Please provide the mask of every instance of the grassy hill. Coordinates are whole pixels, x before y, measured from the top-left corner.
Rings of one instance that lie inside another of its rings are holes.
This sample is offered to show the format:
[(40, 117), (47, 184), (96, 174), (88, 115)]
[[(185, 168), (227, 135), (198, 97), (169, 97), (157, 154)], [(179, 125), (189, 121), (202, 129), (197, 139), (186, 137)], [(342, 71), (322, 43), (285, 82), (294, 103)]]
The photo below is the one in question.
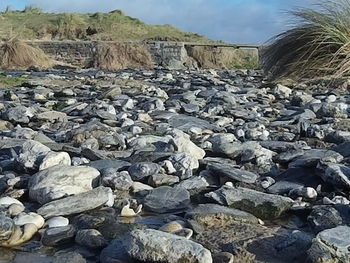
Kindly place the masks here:
[(194, 42), (214, 42), (199, 34), (186, 32), (170, 25), (149, 25), (144, 23), (138, 19), (125, 15), (122, 11), (118, 10), (107, 13), (88, 13), (84, 14), (76, 13), (45, 13), (40, 8), (28, 7), (21, 11), (7, 11), (0, 13), (0, 38), (7, 38), (15, 36), (24, 39), (65, 40), (69, 39), (73, 40), (77, 39), (82, 40), (164, 40)]

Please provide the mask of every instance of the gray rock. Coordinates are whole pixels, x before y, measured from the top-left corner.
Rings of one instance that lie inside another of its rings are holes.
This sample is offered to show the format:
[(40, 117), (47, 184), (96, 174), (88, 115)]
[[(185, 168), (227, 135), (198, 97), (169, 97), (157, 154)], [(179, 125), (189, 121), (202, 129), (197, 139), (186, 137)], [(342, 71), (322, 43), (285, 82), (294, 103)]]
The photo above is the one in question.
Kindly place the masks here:
[(343, 156), (338, 153), (331, 150), (323, 149), (313, 149), (311, 150), (305, 151), (305, 152), (303, 156), (299, 157), (289, 164), (288, 168), (297, 167), (316, 167), (316, 166), (320, 161), (324, 162), (337, 163), (341, 162), (343, 160)]
[(198, 263), (212, 263), (212, 259), (210, 251), (206, 249), (201, 245), (182, 237), (160, 231), (149, 229), (144, 230), (136, 230), (130, 233), (127, 239), (124, 243), (127, 253), (134, 259), (146, 262), (162, 262), (175, 263), (179, 262)]
[(170, 156), (168, 160), (172, 163), (176, 171), (174, 175), (178, 176), (181, 180), (189, 178), (193, 175), (193, 170), (198, 169), (199, 165), (198, 160), (187, 153), (180, 153), (178, 154), (174, 154)]
[(78, 230), (75, 238), (75, 242), (80, 245), (93, 249), (102, 248), (107, 246), (108, 245), (108, 241), (104, 238), (100, 232), (94, 229), (85, 229), (83, 230)]
[(39, 172), (32, 176), (29, 183), (29, 195), (31, 199), (43, 204), (47, 203), (54, 200), (70, 195), (76, 194), (83, 193), (92, 189), (95, 180), (99, 178), (100, 173), (95, 169), (91, 167), (87, 167), (79, 166), (78, 167), (72, 166), (58, 165)]
[(52, 122), (67, 122), (67, 114), (62, 112), (54, 111), (45, 111), (47, 112), (40, 113), (36, 115), (36, 118), (39, 120), (47, 121)]
[(49, 218), (59, 216), (64, 216), (76, 214), (95, 209), (104, 205), (110, 206), (113, 205), (113, 196), (111, 188), (102, 187), (98, 187), (90, 191), (79, 194), (72, 196), (67, 197), (62, 199), (50, 202), (39, 208), (37, 212), (45, 218)]
[(46, 246), (52, 246), (50, 247), (59, 246), (68, 243), (72, 241), (76, 233), (76, 232), (75, 228), (71, 225), (67, 225), (69, 226), (50, 228), (46, 229), (42, 237), (42, 243)]
[(282, 213), (288, 210), (294, 203), (292, 199), (285, 197), (277, 195), (268, 194), (245, 188), (237, 187), (224, 186), (221, 188), (213, 192), (207, 194), (207, 197), (211, 198), (218, 203), (222, 205), (226, 205), (230, 207), (242, 210), (250, 213), (262, 219), (271, 219), (279, 217)]
[(325, 165), (325, 169), (324, 173), (320, 173), (321, 176), (324, 181), (330, 183), (335, 186), (338, 187), (343, 187), (349, 189), (350, 187), (350, 168), (346, 166), (338, 164), (334, 164), (330, 163)]
[(236, 209), (218, 205), (216, 204), (201, 204), (186, 213), (186, 218), (195, 220), (199, 223), (204, 225), (208, 227), (221, 225), (219, 226), (225, 226), (237, 223), (249, 223), (258, 224), (258, 219), (254, 216), (246, 212)]
[(11, 108), (6, 112), (6, 116), (9, 121), (17, 123), (21, 123), (26, 124), (30, 122), (30, 117), (31, 119), (34, 115), (33, 111), (31, 109), (24, 106), (17, 106), (12, 108)]
[(101, 173), (105, 170), (111, 168), (117, 169), (119, 171), (126, 169), (131, 165), (129, 162), (124, 161), (120, 160), (115, 160), (110, 159), (106, 160), (101, 160), (93, 161), (88, 164), (89, 166), (93, 167), (101, 172)]
[(36, 169), (40, 166), (39, 165), (46, 155), (50, 152), (50, 148), (44, 145), (39, 142), (33, 140), (29, 140), (25, 142), (24, 142), (21, 148), (20, 152), (18, 156), (17, 161), (24, 169)]
[(190, 203), (190, 196), (189, 192), (185, 189), (178, 187), (174, 188), (167, 186), (162, 186), (155, 189), (151, 190), (144, 200), (143, 204), (145, 208), (149, 211), (159, 213), (167, 213), (179, 211), (186, 209)]
[(133, 182), (128, 172), (126, 171), (119, 172), (116, 170), (119, 170), (114, 168), (104, 169), (102, 176), (102, 183), (104, 186), (112, 188), (114, 190), (119, 190), (126, 191), (130, 189), (133, 184)]
[(308, 217), (308, 221), (317, 233), (327, 229), (333, 228), (343, 224), (343, 220), (339, 212), (334, 208), (330, 206), (315, 206), (312, 211)]
[(308, 251), (308, 255), (312, 262), (317, 263), (321, 262), (338, 263), (349, 263), (350, 253), (349, 249), (350, 243), (350, 227), (346, 226), (338, 226), (338, 227), (330, 229), (325, 230), (319, 233), (313, 241), (311, 247)]
[(186, 132), (190, 131), (194, 126), (203, 130), (216, 130), (219, 128), (218, 127), (205, 120), (200, 119), (198, 118), (185, 115), (175, 115), (168, 120), (168, 123), (172, 126), (170, 127), (176, 128), (185, 132)]
[(80, 254), (76, 252), (71, 252), (63, 253), (57, 252), (59, 253), (56, 253), (54, 258), (52, 262), (53, 263), (86, 263), (86, 260)]
[(158, 164), (154, 163), (144, 162), (142, 163), (138, 163), (133, 165), (129, 167), (128, 171), (132, 179), (136, 181), (140, 181), (140, 180), (148, 178), (150, 176), (158, 173), (161, 167)]
[(229, 164), (210, 163), (207, 167), (208, 170), (215, 175), (217, 175), (227, 177), (235, 181), (247, 183), (255, 183), (258, 177), (257, 175), (248, 171), (238, 169), (234, 166)]
[(162, 174), (158, 173), (160, 174), (155, 174), (149, 177), (148, 184), (154, 187), (158, 187), (164, 185), (172, 185), (179, 182), (179, 177), (165, 174)]

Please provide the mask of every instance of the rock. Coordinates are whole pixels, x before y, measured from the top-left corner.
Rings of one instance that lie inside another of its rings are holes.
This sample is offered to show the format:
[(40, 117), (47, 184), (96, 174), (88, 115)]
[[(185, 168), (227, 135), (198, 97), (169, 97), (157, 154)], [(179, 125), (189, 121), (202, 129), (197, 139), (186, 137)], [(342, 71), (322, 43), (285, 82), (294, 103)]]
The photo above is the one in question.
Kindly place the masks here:
[(76, 214), (95, 209), (104, 205), (111, 206), (113, 205), (113, 197), (111, 188), (99, 187), (92, 190), (72, 196), (66, 197), (46, 204), (40, 208), (36, 211), (45, 218), (50, 218), (58, 216), (64, 216)]
[(175, 147), (176, 151), (182, 153), (182, 152), (190, 154), (192, 156), (198, 160), (203, 159), (205, 155), (206, 154), (204, 150), (197, 146), (190, 140), (190, 136), (179, 130), (175, 129), (166, 133), (168, 134), (166, 135), (171, 135), (173, 139), (169, 141), (175, 145)]
[(102, 176), (102, 183), (104, 186), (112, 188), (114, 190), (120, 190), (125, 191), (129, 190), (132, 186), (133, 182), (128, 172), (126, 171), (118, 172), (117, 169), (111, 168), (104, 170)]
[(146, 230), (133, 230), (127, 238), (124, 243), (127, 253), (134, 259), (147, 262), (167, 262), (172, 263), (181, 262), (211, 263), (212, 261), (211, 253), (207, 249), (196, 243), (185, 238), (155, 230), (148, 229)]
[(187, 208), (190, 202), (190, 196), (189, 192), (185, 189), (178, 187), (174, 188), (167, 186), (161, 186), (150, 191), (150, 192), (145, 198), (143, 204), (146, 210), (153, 212), (160, 213), (167, 213), (179, 211), (183, 210)]
[(36, 141), (31, 140), (27, 140), (29, 141), (24, 142), (20, 151), (17, 161), (24, 169), (37, 169), (44, 158), (50, 151), (50, 148)]
[(63, 165), (70, 166), (71, 164), (71, 160), (69, 154), (65, 152), (57, 152), (59, 153), (53, 152), (49, 152), (44, 158), (41, 163), (39, 167), (39, 170), (43, 170), (51, 167), (57, 165)]
[(31, 109), (24, 106), (17, 106), (12, 108), (11, 108), (6, 112), (6, 116), (9, 121), (17, 123), (25, 124), (29, 123), (30, 120), (34, 115), (33, 111)]
[(182, 153), (178, 154), (175, 154), (169, 157), (169, 161), (171, 161), (173, 165), (176, 170), (175, 175), (179, 177), (181, 180), (189, 178), (193, 175), (193, 170), (197, 169), (199, 168), (199, 164), (197, 159), (193, 158), (192, 156), (187, 153)]
[(327, 229), (333, 228), (343, 224), (343, 220), (339, 212), (334, 208), (330, 206), (315, 206), (307, 219), (310, 224), (317, 233)]
[(75, 228), (71, 225), (67, 225), (69, 226), (50, 228), (46, 229), (42, 237), (42, 243), (46, 246), (54, 247), (69, 243), (73, 240), (76, 233), (76, 232)]
[(59, 217), (55, 217), (51, 218), (45, 222), (45, 226), (49, 227), (47, 228), (64, 227), (69, 225), (69, 219), (64, 217), (58, 216)]
[(330, 163), (325, 165), (327, 166), (326, 167), (324, 173), (320, 173), (321, 176), (324, 181), (330, 183), (335, 186), (338, 187), (344, 187), (348, 189), (350, 188), (350, 168), (346, 166), (338, 164), (334, 164)]
[(86, 192), (92, 189), (94, 184), (94, 180), (97, 180), (100, 174), (97, 170), (91, 167), (58, 165), (41, 171), (32, 176), (29, 183), (29, 195), (31, 199), (43, 204), (47, 203), (54, 200), (70, 195), (82, 193)]
[(216, 191), (207, 194), (207, 196), (222, 205), (225, 205), (248, 212), (262, 219), (269, 219), (278, 218), (281, 214), (289, 209), (294, 203), (292, 199), (285, 197), (277, 195), (268, 194), (245, 188), (239, 187), (234, 187), (224, 186)]
[(175, 184), (179, 182), (179, 177), (175, 176), (168, 175), (164, 174), (155, 174), (151, 176), (150, 176), (148, 181), (148, 185), (149, 184), (154, 187), (158, 187), (164, 185), (171, 185)]
[(209, 187), (209, 185), (208, 181), (204, 178), (200, 176), (192, 177), (183, 181), (182, 181), (175, 187), (181, 187), (187, 190), (193, 190), (204, 189), (208, 187)]
[(234, 257), (231, 253), (225, 252), (219, 252), (221, 253), (217, 253), (213, 255), (213, 262), (216, 263), (234, 263)]
[(96, 169), (102, 173), (105, 170), (111, 168), (117, 169), (119, 171), (123, 171), (121, 170), (126, 169), (131, 165), (128, 162), (120, 160), (100, 160), (96, 161), (93, 161), (88, 164), (90, 166)]
[(62, 112), (54, 111), (45, 111), (47, 112), (40, 113), (36, 115), (36, 117), (38, 120), (42, 120), (52, 122), (66, 122), (68, 121), (67, 116), (67, 114)]
[(325, 230), (319, 233), (316, 237), (312, 242), (312, 246), (308, 251), (308, 255), (312, 262), (316, 263), (321, 262), (332, 262), (336, 263), (349, 262), (350, 252), (349, 250), (350, 242), (349, 238), (350, 234), (350, 228), (346, 226), (339, 226), (334, 228)]
[(145, 163), (138, 163), (133, 165), (129, 167), (128, 171), (132, 179), (132, 180), (139, 181), (143, 179), (145, 179), (152, 175), (153, 175), (159, 172), (160, 168), (161, 167), (157, 164), (153, 163), (149, 163), (143, 162)]
[(299, 157), (289, 164), (288, 168), (297, 167), (315, 167), (320, 161), (324, 162), (337, 163), (341, 162), (343, 160), (343, 156), (338, 153), (331, 150), (315, 149), (311, 149), (313, 150), (305, 151), (305, 152), (303, 156)]
[(189, 219), (196, 220), (197, 222), (210, 228), (212, 226), (225, 226), (237, 223), (245, 223), (256, 224), (260, 221), (256, 217), (249, 213), (232, 208), (227, 207), (214, 204), (199, 204), (198, 206), (186, 213), (186, 218)]
[(54, 258), (52, 262), (53, 263), (86, 263), (86, 261), (79, 253), (75, 252), (59, 253), (60, 252), (56, 253)]
[(93, 249), (102, 248), (107, 246), (108, 245), (108, 241), (104, 238), (100, 232), (94, 229), (85, 229), (83, 230), (79, 230), (76, 235), (75, 240), (77, 244)]
[(184, 222), (183, 222), (174, 221), (170, 222), (166, 224), (159, 228), (159, 231), (162, 231), (168, 233), (172, 233), (183, 229), (184, 228), (183, 226)]
[(31, 213), (25, 214), (27, 213), (21, 213), (20, 215), (16, 216), (13, 220), (16, 226), (23, 226), (27, 224), (34, 224), (39, 229), (43, 227), (45, 223), (45, 221), (43, 217), (35, 213)]
[(216, 163), (209, 163), (207, 167), (208, 170), (215, 175), (224, 176), (235, 181), (247, 183), (255, 183), (255, 180), (256, 182), (258, 176), (255, 174), (248, 171), (246, 171), (238, 169), (232, 165), (228, 164)]

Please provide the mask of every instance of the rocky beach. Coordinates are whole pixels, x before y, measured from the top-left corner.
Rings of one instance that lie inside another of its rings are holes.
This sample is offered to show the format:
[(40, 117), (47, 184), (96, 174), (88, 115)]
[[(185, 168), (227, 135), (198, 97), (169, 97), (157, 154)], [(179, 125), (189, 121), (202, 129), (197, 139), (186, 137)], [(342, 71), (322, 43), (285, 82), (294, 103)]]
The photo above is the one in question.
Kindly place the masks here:
[(302, 262), (350, 263), (350, 119), (350, 107), (349, 82), (310, 81), (286, 86), (268, 82), (260, 70), (170, 70), (159, 68), (153, 70), (122, 70), (112, 73), (104, 71), (70, 70), (7, 72), (9, 76), (27, 75), (27, 81), (17, 86), (0, 90), (0, 262), (82, 263), (87, 262), (115, 263), (126, 262), (214, 263), (245, 262), (287, 263)]

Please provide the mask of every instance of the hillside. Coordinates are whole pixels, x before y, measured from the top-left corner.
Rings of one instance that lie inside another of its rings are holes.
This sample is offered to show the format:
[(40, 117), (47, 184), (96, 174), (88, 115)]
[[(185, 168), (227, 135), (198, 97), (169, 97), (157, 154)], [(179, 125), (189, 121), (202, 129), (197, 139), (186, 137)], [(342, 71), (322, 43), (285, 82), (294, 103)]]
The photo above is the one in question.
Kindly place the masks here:
[(22, 11), (8, 11), (0, 13), (0, 38), (6, 38), (16, 36), (23, 39), (43, 39), (47, 40), (51, 39), (60, 40), (68, 39), (93, 40), (164, 40), (194, 42), (213, 42), (200, 34), (186, 32), (170, 25), (149, 25), (144, 23), (138, 19), (125, 15), (122, 11), (118, 10), (107, 13), (88, 13), (84, 14), (72, 13), (46, 13), (37, 8), (29, 7)]

